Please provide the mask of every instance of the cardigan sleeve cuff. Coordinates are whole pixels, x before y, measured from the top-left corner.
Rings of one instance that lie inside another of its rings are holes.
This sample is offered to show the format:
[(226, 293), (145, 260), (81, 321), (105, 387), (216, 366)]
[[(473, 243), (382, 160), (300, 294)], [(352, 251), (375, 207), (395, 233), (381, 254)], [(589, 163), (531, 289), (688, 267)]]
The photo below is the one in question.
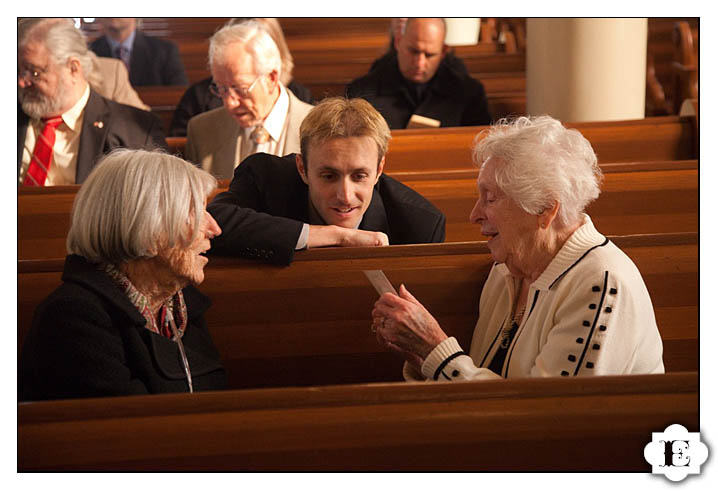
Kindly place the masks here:
[(409, 362), (404, 362), (402, 372), (404, 379), (408, 382), (426, 381), (425, 377), (413, 366), (408, 363)]
[(422, 373), (427, 379), (434, 380), (438, 380), (437, 376), (441, 369), (445, 367), (448, 362), (460, 355), (465, 355), (465, 354), (455, 337), (449, 337), (436, 346), (427, 357), (422, 365)]

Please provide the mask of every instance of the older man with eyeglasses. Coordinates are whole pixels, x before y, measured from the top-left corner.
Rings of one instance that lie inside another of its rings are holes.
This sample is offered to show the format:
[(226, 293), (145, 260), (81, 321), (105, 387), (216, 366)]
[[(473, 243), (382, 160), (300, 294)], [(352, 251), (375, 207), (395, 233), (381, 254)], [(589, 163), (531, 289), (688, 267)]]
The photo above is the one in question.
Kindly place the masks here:
[(93, 90), (88, 81), (94, 74), (93, 58), (87, 47), (85, 38), (70, 19), (54, 19), (26, 18), (18, 22), (18, 181), (19, 185), (42, 186), (80, 184), (87, 178), (100, 156), (120, 147), (135, 149), (167, 148), (161, 122), (155, 115), (105, 98)]
[(210, 40), (209, 63), (213, 81), (210, 87), (212, 93), (223, 99), (223, 106), (195, 116), (189, 121), (185, 157), (220, 179), (232, 178), (234, 169), (249, 155), (261, 152), (279, 156), (299, 152), (299, 126), (313, 106), (301, 101), (280, 82), (281, 60), (278, 48), (268, 33), (260, 23), (252, 20), (221, 28)]

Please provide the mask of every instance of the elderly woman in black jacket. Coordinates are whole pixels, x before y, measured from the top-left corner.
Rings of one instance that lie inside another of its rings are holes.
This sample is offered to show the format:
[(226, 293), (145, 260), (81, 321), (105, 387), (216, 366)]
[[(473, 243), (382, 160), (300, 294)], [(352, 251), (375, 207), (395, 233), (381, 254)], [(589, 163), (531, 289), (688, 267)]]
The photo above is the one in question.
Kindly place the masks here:
[(105, 157), (81, 187), (74, 202), (67, 244), (68, 252), (62, 277), (63, 283), (37, 309), (20, 357), (18, 377), (18, 399), (29, 400), (106, 396), (222, 389), (226, 387), (226, 375), (202, 315), (211, 303), (193, 287), (202, 282), (211, 238), (221, 233), (219, 226), (205, 210), (206, 199), (216, 186), (214, 177), (179, 158), (162, 153), (137, 150), (118, 150)]

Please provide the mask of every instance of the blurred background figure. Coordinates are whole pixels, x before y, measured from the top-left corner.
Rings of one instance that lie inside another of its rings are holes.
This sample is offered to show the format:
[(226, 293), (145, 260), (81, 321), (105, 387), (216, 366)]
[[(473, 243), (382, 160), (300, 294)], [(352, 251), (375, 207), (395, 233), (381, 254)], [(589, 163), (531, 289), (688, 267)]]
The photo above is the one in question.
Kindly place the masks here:
[(138, 21), (134, 18), (98, 18), (99, 23), (103, 26), (104, 35), (92, 42), (90, 48), (99, 56), (121, 59), (129, 71), (130, 81), (133, 86), (188, 85), (188, 79), (176, 45), (172, 42), (145, 35), (138, 28)]
[(282, 65), (278, 47), (261, 23), (254, 19), (223, 27), (210, 38), (209, 63), (212, 76), (210, 91), (223, 100), (223, 106), (195, 116), (189, 121), (185, 157), (220, 179), (230, 178), (234, 170), (247, 156), (261, 152), (280, 156), (299, 151), (299, 126), (312, 106), (298, 99), (281, 81)]
[(368, 74), (351, 82), (346, 89), (347, 97), (361, 97), (370, 102), (385, 118), (391, 129), (400, 129), (417, 125), (428, 126), (464, 126), (485, 125), (491, 122), (486, 94), (482, 84), (468, 75), (463, 64), (459, 65), (454, 57), (446, 58), (450, 48), (445, 44), (446, 28), (444, 20), (440, 18), (408, 18), (405, 23), (398, 21), (393, 24), (393, 29), (395, 53), (390, 52), (374, 63)]
[(128, 105), (149, 111), (150, 107), (144, 103), (130, 83), (127, 69), (122, 61), (114, 58), (102, 57), (97, 56), (94, 52), (90, 52), (93, 62), (93, 73), (87, 77), (91, 88), (104, 97), (119, 103)]
[[(222, 99), (210, 91), (211, 77), (208, 77), (190, 86), (183, 95), (174, 112), (169, 131), (169, 136), (187, 136), (187, 123), (193, 116), (222, 106)], [(280, 25), (276, 18), (253, 18), (264, 27), (273, 39), (279, 50), (281, 61), (281, 68), (280, 81), (286, 87), (300, 100), (311, 104), (315, 102), (309, 89), (294, 80), (292, 74), (294, 66), (293, 58), (290, 52)], [(233, 25), (251, 18), (239, 18), (230, 20), (226, 25)]]

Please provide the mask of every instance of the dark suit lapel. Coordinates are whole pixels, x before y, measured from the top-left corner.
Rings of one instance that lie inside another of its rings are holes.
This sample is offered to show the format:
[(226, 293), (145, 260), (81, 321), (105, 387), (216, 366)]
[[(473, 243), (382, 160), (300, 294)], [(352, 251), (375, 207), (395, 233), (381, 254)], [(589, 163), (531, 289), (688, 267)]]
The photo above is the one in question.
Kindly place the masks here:
[(391, 236), (386, 211), (384, 205), (379, 189), (381, 181), (381, 177), (379, 181), (375, 186), (370, 204), (359, 226), (360, 230), (375, 231), (380, 231), (386, 233), (390, 238)]
[(130, 75), (131, 85), (144, 85), (147, 77), (143, 77), (148, 68), (152, 66), (152, 62), (148, 57), (148, 46), (145, 36), (140, 32), (136, 30), (130, 62)]
[(18, 177), (19, 175), (22, 163), (22, 158), (25, 140), (28, 127), (29, 123), (29, 118), (22, 110), (20, 105), (18, 103), (18, 127), (17, 131), (18, 145)]
[(308, 188), (299, 175), (299, 174), (295, 167), (296, 180), (293, 186), (293, 192), (291, 192), (287, 202), (287, 218), (289, 218), (306, 223), (309, 223), (309, 205)]
[(99, 56), (104, 57), (113, 57), (109, 43), (104, 35), (95, 42), (93, 51)]
[(76, 183), (81, 183), (86, 179), (93, 167), (96, 159), (102, 155), (105, 142), (109, 130), (110, 122), (110, 113), (109, 108), (105, 100), (91, 89), (90, 94), (85, 110), (79, 145), (76, 173)]

